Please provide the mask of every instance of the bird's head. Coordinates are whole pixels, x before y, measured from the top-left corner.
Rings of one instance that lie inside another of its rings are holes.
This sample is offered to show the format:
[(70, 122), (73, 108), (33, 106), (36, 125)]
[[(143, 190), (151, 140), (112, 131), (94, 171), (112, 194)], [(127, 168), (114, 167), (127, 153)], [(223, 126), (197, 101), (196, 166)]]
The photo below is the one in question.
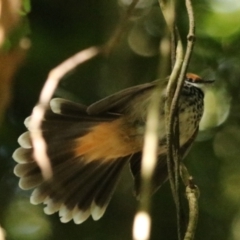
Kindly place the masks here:
[(195, 74), (191, 73), (187, 73), (186, 76), (185, 82), (196, 87), (201, 89), (204, 90), (206, 86), (210, 85), (216, 81), (214, 80), (206, 80)]

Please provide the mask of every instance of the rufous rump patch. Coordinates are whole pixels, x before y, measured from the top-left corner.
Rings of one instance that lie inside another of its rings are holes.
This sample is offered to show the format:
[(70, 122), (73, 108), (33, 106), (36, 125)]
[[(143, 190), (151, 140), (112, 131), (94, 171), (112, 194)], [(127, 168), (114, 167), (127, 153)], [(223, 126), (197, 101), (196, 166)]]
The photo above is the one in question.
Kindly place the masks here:
[(137, 136), (135, 132), (135, 128), (131, 128), (131, 126), (124, 124), (124, 120), (121, 118), (111, 122), (107, 122), (101, 123), (91, 128), (90, 132), (85, 135), (77, 140), (77, 145), (75, 153), (78, 156), (84, 155), (88, 161), (104, 159), (106, 160), (113, 159), (130, 155), (136, 152), (141, 151), (142, 145), (142, 137)]

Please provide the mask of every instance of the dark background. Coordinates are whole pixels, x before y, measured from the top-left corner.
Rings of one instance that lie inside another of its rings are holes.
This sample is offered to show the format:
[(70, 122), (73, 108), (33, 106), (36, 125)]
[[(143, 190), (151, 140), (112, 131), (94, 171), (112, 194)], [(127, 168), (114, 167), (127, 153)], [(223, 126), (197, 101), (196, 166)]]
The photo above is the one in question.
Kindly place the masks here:
[[(72, 223), (62, 224), (56, 214), (49, 216), (44, 215), (42, 206), (34, 206), (29, 203), (30, 192), (23, 191), (18, 188), (18, 179), (13, 174), (14, 161), (11, 156), (13, 151), (18, 147), (17, 137), (25, 131), (23, 121), (31, 112), (38, 99), (40, 91), (51, 69), (73, 54), (87, 47), (105, 43), (111, 36), (126, 8), (120, 1), (98, 0), (79, 1), (75, 0), (31, 0), (32, 9), (28, 17), (31, 45), (24, 62), (15, 76), (12, 91), (12, 101), (5, 114), (0, 130), (0, 224), (6, 231), (8, 240), (64, 239), (103, 240), (107, 239), (114, 240), (131, 239), (132, 222), (138, 205), (132, 194), (132, 180), (127, 168), (103, 218), (96, 223), (90, 218), (80, 226)], [(216, 79), (215, 88), (209, 93), (207, 105), (208, 112), (201, 129), (203, 129), (185, 162), (200, 189), (199, 208), (200, 206), (199, 222), (196, 235), (196, 240), (235, 240), (240, 239), (240, 126), (240, 57), (240, 4), (235, 1), (224, 3), (216, 1), (194, 1), (197, 40), (190, 65), (188, 70), (210, 79)], [(137, 10), (131, 20), (120, 43), (108, 58), (100, 56), (82, 65), (63, 78), (54, 96), (59, 96), (87, 104), (91, 103), (116, 91), (136, 84), (151, 81), (157, 78), (159, 64), (158, 45), (165, 31), (165, 26), (157, 2), (153, 0), (153, 4)], [(152, 239), (176, 239), (176, 214), (168, 182), (153, 196), (152, 213)], [(184, 42), (189, 27), (183, 1), (179, 1), (177, 8), (177, 22)]]

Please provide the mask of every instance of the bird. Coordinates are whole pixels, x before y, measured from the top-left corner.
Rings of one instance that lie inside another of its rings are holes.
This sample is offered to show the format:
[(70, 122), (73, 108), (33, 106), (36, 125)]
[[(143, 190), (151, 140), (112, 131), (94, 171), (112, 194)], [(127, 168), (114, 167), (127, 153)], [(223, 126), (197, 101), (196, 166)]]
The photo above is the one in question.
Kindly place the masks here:
[[(125, 164), (129, 164), (134, 181), (134, 191), (136, 196), (140, 196), (141, 178), (141, 161), (147, 112), (151, 97), (160, 80), (135, 86), (122, 90), (88, 106), (61, 98), (53, 98), (50, 102), (41, 125), (42, 134), (47, 146), (47, 153), (53, 173), (51, 179), (45, 179), (33, 155), (33, 149), (29, 126), (30, 116), (24, 122), (28, 130), (18, 138), (20, 146), (13, 154), (13, 158), (17, 163), (14, 169), (14, 174), (20, 178), (19, 183), (20, 188), (24, 190), (34, 189), (29, 201), (33, 204), (45, 203), (44, 212), (48, 215), (59, 212), (60, 222), (65, 223), (73, 220), (75, 224), (81, 224), (91, 216), (95, 221), (103, 216), (116, 187)], [(200, 121), (204, 110), (204, 88), (214, 80), (206, 80), (193, 73), (187, 73), (185, 78), (183, 87), (180, 95), (178, 108), (179, 116), (179, 134), (180, 154), (182, 158), (186, 156), (197, 135)], [(164, 106), (167, 96), (167, 80), (164, 80), (162, 89), (159, 93), (160, 102), (159, 111), (159, 127), (158, 160), (153, 175), (151, 192), (155, 193), (168, 178), (165, 117)]]

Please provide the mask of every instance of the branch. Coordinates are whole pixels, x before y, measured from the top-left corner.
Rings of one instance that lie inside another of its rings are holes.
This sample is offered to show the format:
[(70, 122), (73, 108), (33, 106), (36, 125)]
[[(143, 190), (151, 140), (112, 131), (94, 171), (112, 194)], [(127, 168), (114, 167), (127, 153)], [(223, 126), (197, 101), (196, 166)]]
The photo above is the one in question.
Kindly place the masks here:
[[(172, 103), (178, 82), (178, 78), (182, 64), (183, 60), (183, 49), (179, 34), (176, 29), (175, 22), (175, 1), (170, 1), (166, 3), (162, 0), (159, 0), (159, 3), (171, 34), (171, 57), (172, 71), (167, 88), (166, 100), (165, 107), (165, 123), (166, 129), (167, 151), (167, 163), (168, 175), (171, 189), (176, 208), (177, 219), (178, 239), (182, 239), (181, 234), (181, 209), (179, 187), (179, 157), (179, 125), (178, 114), (177, 109), (171, 109)], [(177, 46), (175, 45), (177, 40)]]
[(178, 92), (182, 91), (181, 90), (181, 88), (184, 82), (184, 80), (186, 73), (187, 68), (189, 64), (190, 59), (194, 45), (195, 39), (195, 27), (194, 14), (192, 6), (191, 0), (186, 0), (185, 4), (186, 4), (187, 11), (189, 19), (189, 30), (187, 38), (187, 47), (181, 70), (181, 72), (179, 78), (179, 83)]
[(55, 68), (51, 70), (41, 92), (39, 101), (33, 110), (30, 121), (30, 132), (34, 151), (33, 152), (34, 158), (39, 166), (41, 170), (42, 174), (45, 179), (49, 179), (52, 175), (52, 172), (49, 159), (47, 155), (47, 147), (42, 135), (41, 128), (41, 124), (43, 119), (50, 100), (60, 80), (65, 74), (73, 69), (78, 65), (92, 58), (97, 55), (100, 51), (100, 49), (95, 47), (91, 47), (82, 51), (78, 53), (66, 60)]
[(124, 31), (126, 24), (134, 9), (139, 0), (134, 0), (130, 5), (126, 13), (123, 17), (110, 40), (103, 46), (99, 47), (91, 47), (87, 49), (83, 50), (69, 58), (55, 68), (51, 70), (45, 83), (40, 95), (40, 98), (37, 104), (34, 108), (31, 116), (30, 125), (30, 132), (34, 151), (33, 154), (35, 159), (41, 170), (43, 176), (46, 180), (52, 176), (52, 172), (48, 156), (46, 151), (47, 147), (42, 135), (40, 127), (49, 102), (58, 84), (62, 77), (70, 71), (77, 67), (78, 65), (83, 63), (91, 59), (101, 53), (108, 54), (115, 48)]
[[(164, 89), (163, 85), (165, 82), (160, 80), (158, 87), (154, 91), (151, 97), (150, 103), (147, 112), (146, 124), (146, 128), (144, 136), (144, 142), (142, 159), (141, 164), (141, 187), (140, 192), (141, 200), (139, 204), (139, 209), (134, 219), (133, 232), (133, 238), (136, 240), (146, 240), (150, 238), (151, 222), (150, 210), (151, 202), (150, 202), (152, 191), (151, 192), (152, 177), (157, 163), (158, 139), (159, 119), (160, 115), (159, 110), (160, 103), (162, 92)], [(143, 220), (143, 215), (145, 224), (142, 224)]]
[[(169, 156), (172, 156), (171, 150), (173, 149), (168, 146), (171, 146), (171, 133), (168, 126), (169, 122), (169, 115), (171, 104), (171, 103), (176, 86), (176, 82), (179, 70), (177, 68), (177, 64), (173, 65), (173, 70), (171, 74), (167, 88), (167, 92), (166, 96), (167, 96), (165, 104), (165, 117), (166, 115), (165, 121), (165, 125), (167, 126), (166, 130), (167, 138), (166, 136), (167, 142), (167, 147), (168, 151), (167, 157), (168, 173), (170, 185), (174, 199), (175, 203), (176, 202), (175, 193), (176, 192), (175, 188), (174, 177), (173, 168), (173, 164), (174, 164), (171, 157)], [(165, 19), (168, 27), (170, 31), (175, 27), (173, 27), (174, 21), (175, 13), (173, 13), (172, 8), (170, 3), (168, 4), (163, 1), (164, 0), (159, 0), (159, 4), (160, 6)], [(171, 44), (171, 52), (173, 52), (175, 48), (175, 45), (174, 48)], [(181, 65), (180, 61), (177, 61), (177, 63), (180, 63), (179, 67), (180, 69)], [(178, 43), (178, 50), (180, 45)], [(176, 54), (175, 51), (174, 54)]]
[(110, 55), (109, 54), (118, 44), (125, 30), (129, 19), (132, 15), (134, 10), (135, 10), (136, 5), (138, 4), (139, 0), (133, 0), (129, 6), (126, 12), (122, 18), (120, 22), (114, 32), (112, 36), (109, 40), (105, 45), (105, 49), (104, 51), (106, 55)]
[(167, 142), (167, 158), (168, 174), (171, 188), (176, 207), (177, 217), (178, 238), (181, 239), (181, 224), (180, 219), (181, 211), (179, 191), (179, 180), (178, 182), (179, 174), (179, 168), (178, 170), (180, 160), (179, 145), (179, 118), (177, 108), (173, 110), (172, 106), (176, 92), (178, 76), (179, 74), (183, 59), (183, 48), (181, 42), (179, 38), (176, 53), (176, 61), (171, 75), (169, 81), (167, 89), (167, 97), (165, 107), (165, 114), (166, 118), (165, 119)]
[(194, 237), (197, 225), (199, 211), (198, 208), (198, 200), (200, 193), (198, 187), (194, 184), (192, 176), (190, 176), (188, 171), (184, 164), (181, 164), (180, 168), (181, 176), (183, 182), (186, 187), (186, 196), (188, 201), (189, 207), (189, 217), (187, 229), (184, 238), (184, 240), (194, 240)]
[(5, 240), (6, 234), (5, 230), (1, 227), (1, 224), (0, 227), (0, 240)]
[[(139, 204), (139, 209), (135, 216), (134, 220), (133, 229), (133, 240), (146, 240), (150, 238), (151, 224), (150, 208), (151, 206), (151, 190), (152, 178), (157, 163), (158, 157), (158, 145), (159, 133), (158, 135), (160, 113), (159, 109), (161, 97), (166, 86), (164, 81), (159, 81), (159, 83), (152, 95), (150, 101), (147, 111), (146, 124), (146, 128), (144, 136), (144, 142), (142, 158), (141, 165), (141, 187), (140, 192), (141, 200)], [(165, 35), (160, 44), (161, 63), (159, 70), (159, 79), (164, 79), (167, 75), (167, 71), (169, 63), (169, 56), (171, 51), (171, 47), (169, 41), (169, 33), (167, 30)], [(144, 222), (146, 224), (141, 224)]]
[(175, 0), (170, 0), (167, 2), (166, 2), (163, 0), (159, 0), (159, 4), (165, 20), (166, 20), (167, 25), (171, 36), (170, 35), (171, 47), (171, 65), (173, 69), (176, 57), (176, 41), (178, 40), (178, 36), (176, 36), (176, 32), (175, 30), (176, 28), (175, 23), (176, 15), (175, 4)]
[[(194, 18), (191, 0), (186, 0), (186, 6), (189, 18), (189, 32), (187, 38), (188, 41), (185, 56), (182, 65), (179, 77), (177, 82), (177, 86), (171, 103), (171, 107), (169, 115), (169, 136), (169, 146), (173, 146), (173, 151), (169, 149), (169, 153), (175, 152), (174, 153), (174, 155), (169, 156), (173, 156), (174, 160), (175, 168), (175, 184), (178, 185), (179, 173), (179, 164), (181, 160), (180, 158), (179, 149), (179, 138), (179, 134), (175, 133), (179, 131), (178, 122), (178, 103), (182, 88), (184, 84), (187, 67), (188, 67), (193, 48), (194, 44), (195, 37), (194, 32), (195, 31)], [(171, 143), (173, 139), (171, 139), (172, 135), (175, 139), (178, 138), (178, 139), (175, 143), (171, 144)], [(174, 89), (174, 83), (172, 85)], [(171, 92), (171, 89), (169, 89), (169, 92)], [(169, 83), (169, 87), (170, 85), (172, 83)], [(181, 60), (180, 58), (179, 61)], [(177, 191), (177, 186), (176, 189)]]
[(198, 194), (198, 189), (195, 185), (191, 187), (189, 186), (186, 187), (186, 195), (188, 200), (189, 206), (189, 220), (188, 225), (184, 238), (184, 240), (194, 240), (194, 237), (197, 225), (198, 215), (198, 198), (199, 192)]
[[(186, 0), (186, 6), (189, 18), (189, 32), (187, 38), (188, 41), (186, 53), (183, 62), (182, 60), (183, 56), (183, 52), (182, 45), (180, 41), (178, 35), (178, 42), (176, 59), (177, 65), (175, 64), (171, 75), (169, 81), (167, 92), (167, 98), (165, 108), (166, 121), (167, 143), (168, 154), (167, 158), (168, 172), (170, 184), (173, 196), (176, 206), (177, 215), (178, 235), (178, 239), (181, 239), (181, 224), (180, 213), (181, 209), (179, 197), (179, 164), (181, 161), (179, 149), (179, 126), (178, 105), (180, 94), (184, 83), (186, 72), (189, 62), (193, 47), (194, 39), (195, 39), (194, 34), (195, 27), (194, 22), (194, 18), (192, 6), (190, 0)], [(168, 11), (162, 0), (159, 0), (163, 13), (170, 30), (172, 31), (172, 36), (175, 36), (174, 25), (174, 20), (175, 14), (169, 16), (169, 9)], [(173, 61), (173, 50), (172, 52), (172, 63)], [(174, 9), (173, 4), (172, 8), (174, 12)], [(173, 44), (173, 37), (172, 39), (172, 46)], [(172, 170), (174, 165), (174, 171)]]

